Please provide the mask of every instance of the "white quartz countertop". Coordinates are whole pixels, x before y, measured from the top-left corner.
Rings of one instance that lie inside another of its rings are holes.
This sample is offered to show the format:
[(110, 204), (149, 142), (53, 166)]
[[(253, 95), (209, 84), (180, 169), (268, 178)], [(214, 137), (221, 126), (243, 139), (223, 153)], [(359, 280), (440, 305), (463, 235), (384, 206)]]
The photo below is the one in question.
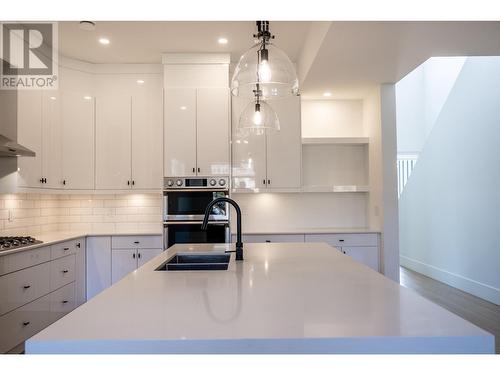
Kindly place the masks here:
[(176, 252), (223, 252), (233, 245), (176, 245), (149, 262), (27, 341), (26, 353), (494, 353), (494, 339), (492, 335), (416, 294), (322, 243), (267, 243), (245, 245), (245, 261), (236, 262), (232, 253), (228, 271), (154, 271)]
[(52, 232), (41, 233), (34, 236), (37, 240), (43, 241), (41, 243), (8, 250), (0, 251), (0, 256), (3, 256), (23, 251), (29, 250), (62, 242), (84, 237), (97, 236), (119, 236), (152, 235), (162, 236), (162, 232), (155, 232), (147, 231), (143, 232), (139, 231), (127, 232), (128, 231), (106, 232), (94, 232), (72, 231), (56, 231)]
[[(282, 235), (291, 234), (330, 234), (357, 233), (380, 233), (380, 230), (367, 228), (351, 228), (317, 227), (315, 228), (290, 228), (271, 230), (273, 229), (251, 230), (243, 230), (243, 235), (265, 235), (278, 234)], [(236, 232), (232, 230), (232, 234), (236, 234)]]

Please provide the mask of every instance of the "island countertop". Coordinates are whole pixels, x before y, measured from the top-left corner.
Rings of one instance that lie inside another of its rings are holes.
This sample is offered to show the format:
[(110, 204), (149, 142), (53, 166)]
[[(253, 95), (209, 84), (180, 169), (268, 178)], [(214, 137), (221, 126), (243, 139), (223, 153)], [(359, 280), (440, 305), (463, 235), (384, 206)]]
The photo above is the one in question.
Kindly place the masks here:
[(490, 334), (339, 252), (323, 243), (245, 243), (245, 261), (236, 262), (232, 253), (228, 271), (154, 271), (175, 253), (192, 252), (223, 252), (234, 245), (175, 245), (114, 285), (28, 340), (26, 346), (26, 353), (494, 353), (494, 337)]

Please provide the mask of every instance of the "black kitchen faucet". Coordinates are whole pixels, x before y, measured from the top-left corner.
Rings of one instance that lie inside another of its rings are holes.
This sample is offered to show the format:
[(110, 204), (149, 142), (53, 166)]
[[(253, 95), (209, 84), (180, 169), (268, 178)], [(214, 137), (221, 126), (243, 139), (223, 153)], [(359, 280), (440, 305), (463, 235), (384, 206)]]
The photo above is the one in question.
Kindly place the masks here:
[(238, 204), (233, 200), (229, 198), (225, 197), (219, 197), (210, 202), (206, 208), (205, 213), (204, 219), (202, 225), (202, 231), (207, 229), (209, 217), (211, 213), (212, 207), (216, 204), (220, 202), (226, 202), (230, 204), (235, 208), (237, 217), (237, 229), (236, 252), (236, 261), (243, 261), (243, 249), (241, 223), (241, 210)]

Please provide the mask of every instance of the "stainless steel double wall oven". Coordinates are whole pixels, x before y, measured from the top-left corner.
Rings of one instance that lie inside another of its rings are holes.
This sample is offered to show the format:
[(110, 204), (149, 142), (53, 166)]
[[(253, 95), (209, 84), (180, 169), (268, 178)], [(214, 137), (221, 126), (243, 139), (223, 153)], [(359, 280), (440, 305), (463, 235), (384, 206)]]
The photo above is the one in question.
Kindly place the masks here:
[(201, 227), (207, 205), (214, 199), (220, 197), (227, 197), (229, 193), (229, 177), (164, 177), (163, 204), (164, 244), (166, 249), (176, 243), (221, 243), (230, 242), (229, 213), (228, 203), (223, 202), (214, 206), (209, 219), (209, 226), (205, 232)]

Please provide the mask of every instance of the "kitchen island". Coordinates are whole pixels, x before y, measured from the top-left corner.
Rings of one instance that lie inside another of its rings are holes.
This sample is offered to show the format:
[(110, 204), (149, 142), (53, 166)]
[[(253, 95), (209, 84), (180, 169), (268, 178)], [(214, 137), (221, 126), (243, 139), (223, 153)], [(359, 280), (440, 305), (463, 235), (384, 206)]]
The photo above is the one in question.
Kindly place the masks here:
[(177, 253), (196, 252), (223, 252), (234, 245), (175, 245), (160, 255), (33, 337), (26, 342), (26, 353), (494, 353), (494, 339), (492, 335), (353, 260), (323, 243), (258, 243), (245, 245), (245, 260), (237, 263), (232, 252), (228, 269), (220, 271), (155, 271), (160, 265)]

